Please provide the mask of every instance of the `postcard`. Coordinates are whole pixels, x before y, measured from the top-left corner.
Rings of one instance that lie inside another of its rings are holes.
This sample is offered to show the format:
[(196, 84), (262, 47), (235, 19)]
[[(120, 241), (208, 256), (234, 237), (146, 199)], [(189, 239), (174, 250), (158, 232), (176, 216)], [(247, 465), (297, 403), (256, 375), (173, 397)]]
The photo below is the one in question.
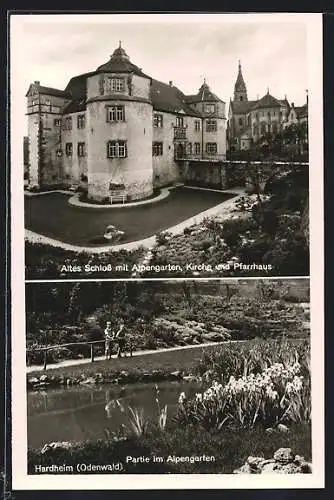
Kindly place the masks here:
[(323, 269), (322, 18), (320, 14), (41, 14), (10, 16), (11, 47), (10, 56), (12, 256), (12, 439), (13, 489), (173, 489), (324, 488)]

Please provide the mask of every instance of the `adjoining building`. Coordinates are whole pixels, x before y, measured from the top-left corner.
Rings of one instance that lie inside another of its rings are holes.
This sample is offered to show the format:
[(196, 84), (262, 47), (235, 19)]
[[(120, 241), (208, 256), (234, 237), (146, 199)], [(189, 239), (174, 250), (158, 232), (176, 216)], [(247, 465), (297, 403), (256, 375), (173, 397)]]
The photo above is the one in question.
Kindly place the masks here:
[(180, 179), (184, 162), (194, 159), (201, 161), (218, 161), (226, 159), (226, 126), (225, 103), (212, 92), (205, 81), (196, 95), (186, 95), (171, 82), (167, 84), (154, 79), (144, 73), (139, 67), (132, 63), (120, 43), (108, 61), (94, 71), (73, 77), (64, 90), (41, 86), (38, 80), (31, 84), (26, 95), (27, 99), (29, 150), (29, 186), (38, 188), (60, 185), (71, 187), (85, 186), (89, 198), (99, 201), (108, 199), (114, 190), (121, 190), (128, 200), (137, 200), (150, 196), (155, 188), (176, 182)]
[(284, 99), (278, 99), (270, 94), (268, 89), (267, 93), (261, 99), (252, 100), (248, 100), (246, 84), (244, 80), (240, 61), (239, 60), (238, 73), (234, 88), (234, 98), (230, 99), (228, 117), (228, 146), (231, 151), (247, 150), (262, 137), (270, 134), (274, 136), (293, 123), (298, 123), (303, 121), (307, 123), (308, 117), (308, 107), (307, 102), (304, 106), (295, 108), (293, 102), (291, 105), (285, 95)]

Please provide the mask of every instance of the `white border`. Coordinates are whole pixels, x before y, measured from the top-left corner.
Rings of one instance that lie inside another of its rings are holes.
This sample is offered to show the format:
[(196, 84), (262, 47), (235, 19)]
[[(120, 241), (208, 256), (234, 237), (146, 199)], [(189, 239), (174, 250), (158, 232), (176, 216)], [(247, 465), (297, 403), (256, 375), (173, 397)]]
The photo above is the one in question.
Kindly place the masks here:
[[(323, 123), (322, 84), (322, 15), (318, 13), (306, 14), (276, 14), (194, 14), (144, 15), (119, 15), (115, 18), (108, 15), (84, 15), (12, 15), (10, 21), (11, 63), (11, 203), (12, 251), (11, 255), (12, 289), (12, 460), (13, 467), (12, 490), (32, 489), (41, 490), (75, 490), (180, 489), (243, 489), (324, 488), (324, 482), (324, 286), (323, 233)], [(202, 22), (267, 22), (304, 22), (307, 30), (309, 86), (310, 190), (311, 280), (311, 351), (313, 424), (312, 429), (312, 451), (313, 473), (303, 475), (222, 475), (216, 474), (168, 475), (27, 475), (27, 452), (25, 346), (25, 324), (24, 305), (25, 301), (24, 278), (24, 225), (22, 167), (23, 163), (21, 110), (16, 104), (15, 96), (20, 91), (20, 73), (25, 69), (19, 66), (14, 56), (24, 41), (22, 34), (22, 23), (52, 21), (65, 23), (74, 21), (79, 22), (155, 22), (185, 22), (185, 15), (187, 23), (197, 22), (200, 15)]]

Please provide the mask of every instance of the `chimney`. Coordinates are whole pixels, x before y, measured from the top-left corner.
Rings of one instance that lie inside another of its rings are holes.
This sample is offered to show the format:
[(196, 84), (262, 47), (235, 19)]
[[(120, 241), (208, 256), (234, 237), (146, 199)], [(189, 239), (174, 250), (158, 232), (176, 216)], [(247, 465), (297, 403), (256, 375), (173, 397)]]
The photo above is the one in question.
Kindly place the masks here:
[(292, 108), (294, 108), (294, 102), (292, 102), (291, 105)]
[(40, 85), (40, 81), (36, 81), (35, 80), (34, 85), (39, 86)]
[(173, 85), (173, 81), (169, 81), (169, 86), (172, 87)]

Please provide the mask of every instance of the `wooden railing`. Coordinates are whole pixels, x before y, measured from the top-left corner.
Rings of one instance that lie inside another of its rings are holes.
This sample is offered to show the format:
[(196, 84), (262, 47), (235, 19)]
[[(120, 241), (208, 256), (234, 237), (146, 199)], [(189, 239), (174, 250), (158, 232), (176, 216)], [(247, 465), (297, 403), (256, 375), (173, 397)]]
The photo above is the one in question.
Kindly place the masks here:
[[(94, 362), (95, 357), (94, 350), (94, 344), (105, 344), (105, 340), (98, 340), (96, 341), (76, 342), (64, 344), (60, 344), (41, 347), (29, 348), (25, 351), (28, 352), (44, 351), (43, 366), (43, 370), (46, 370), (47, 364), (47, 352), (53, 349), (66, 348), (71, 346), (86, 345), (90, 345), (90, 362)], [(131, 340), (128, 340), (123, 351), (129, 352), (131, 357), (133, 356), (133, 344)], [(117, 344), (117, 339), (114, 340), (115, 344)]]

